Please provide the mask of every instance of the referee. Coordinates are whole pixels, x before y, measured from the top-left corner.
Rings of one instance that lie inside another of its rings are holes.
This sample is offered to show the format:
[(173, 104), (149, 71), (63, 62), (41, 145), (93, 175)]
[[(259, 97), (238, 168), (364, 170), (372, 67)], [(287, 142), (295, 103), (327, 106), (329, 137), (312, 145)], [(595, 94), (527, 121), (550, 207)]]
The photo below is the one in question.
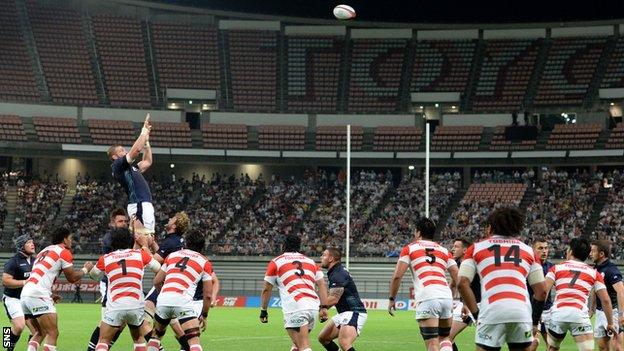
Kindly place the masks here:
[(350, 274), (343, 266), (341, 262), (341, 252), (335, 248), (328, 248), (323, 253), (321, 257), (321, 267), (326, 268), (329, 282), (329, 296), (326, 305), (322, 305), (320, 313), (322, 321), (327, 318), (327, 309), (335, 305), (338, 312), (323, 329), (319, 335), (319, 341), (328, 351), (338, 351), (339, 347), (333, 340), (338, 338), (341, 349), (345, 351), (355, 351), (353, 344), (360, 333), (367, 319), (367, 312), (365, 307), (359, 296), (356, 286)]

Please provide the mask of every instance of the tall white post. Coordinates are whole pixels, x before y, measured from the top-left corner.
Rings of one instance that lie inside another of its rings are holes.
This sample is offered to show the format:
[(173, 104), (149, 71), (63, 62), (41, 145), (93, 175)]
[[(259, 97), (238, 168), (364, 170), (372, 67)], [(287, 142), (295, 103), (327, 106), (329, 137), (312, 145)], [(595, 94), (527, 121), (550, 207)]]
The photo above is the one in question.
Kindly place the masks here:
[(430, 216), (429, 205), (430, 199), (429, 201), (430, 175), (430, 124), (426, 122), (426, 153), (425, 176), (425, 214), (428, 219)]
[(350, 261), (350, 189), (351, 167), (351, 126), (347, 124), (347, 155), (346, 178), (346, 233), (345, 258), (346, 268), (349, 269)]

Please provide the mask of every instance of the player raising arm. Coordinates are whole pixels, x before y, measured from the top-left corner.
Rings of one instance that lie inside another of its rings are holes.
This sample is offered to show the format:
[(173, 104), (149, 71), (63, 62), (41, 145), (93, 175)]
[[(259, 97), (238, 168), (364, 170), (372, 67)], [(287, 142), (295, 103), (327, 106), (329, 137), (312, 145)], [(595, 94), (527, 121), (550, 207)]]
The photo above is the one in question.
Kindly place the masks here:
[[(524, 224), (524, 216), (517, 208), (500, 208), (491, 213), (487, 221), (487, 238), (468, 247), (459, 271), (460, 280), (459, 288), (463, 301), (477, 321), (475, 338), (477, 350), (493, 351), (499, 350), (506, 342), (510, 351), (526, 350), (531, 346), (543, 309), (546, 293), (542, 268), (532, 248), (516, 238), (520, 233)], [(475, 297), (470, 287), (471, 282), (476, 275), (480, 276), (482, 297), (479, 309), (476, 303)], [(530, 302), (527, 289), (527, 279), (534, 292), (534, 298)]]
[[(145, 266), (155, 273), (159, 271), (160, 265), (146, 250), (131, 249), (134, 245), (134, 240), (128, 229), (124, 228), (112, 230), (110, 244), (113, 251), (100, 257), (95, 267), (91, 270), (90, 277), (100, 281), (105, 274), (108, 279), (106, 309), (101, 324), (98, 342), (95, 351), (104, 351), (109, 350), (109, 344), (118, 330), (125, 324), (127, 324), (134, 343), (134, 351), (146, 351), (146, 341), (139, 330), (144, 320), (144, 299), (142, 286)], [(147, 240), (145, 236), (139, 236), (139, 240), (143, 240), (145, 246)]]
[[(57, 314), (52, 297), (52, 285), (62, 271), (69, 283), (77, 283), (94, 265), (90, 262), (86, 262), (81, 270), (73, 270), (73, 257), (71, 253), (72, 235), (66, 227), (60, 227), (52, 231), (51, 238), (52, 245), (46, 247), (38, 254), (29, 277), (22, 291), (20, 300), (26, 318), (33, 318), (33, 325), (41, 335), (45, 335), (44, 351), (56, 351), (56, 345), (59, 334)], [(37, 351), (39, 344), (35, 339), (28, 342), (28, 351)]]
[(452, 350), (452, 344), (449, 338), (452, 321), (453, 300), (451, 289), (446, 278), (446, 270), (450, 273), (454, 285), (457, 281), (457, 275), (458, 269), (456, 263), (447, 249), (432, 241), (434, 237), (436, 229), (434, 222), (426, 217), (418, 222), (415, 237), (415, 241), (403, 248), (390, 284), (389, 313), (394, 316), (396, 296), (402, 279), (406, 271), (411, 268), (413, 275), (415, 300), (417, 304), (416, 311), (416, 318), (418, 322), (421, 334), (429, 351), (441, 350), (446, 351)]
[[(261, 306), (260, 321), (268, 324), (268, 313), (267, 309), (273, 286), (278, 285), (283, 311), (285, 328), (293, 343), (290, 350), (311, 351), (311, 346), (308, 333), (314, 328), (317, 318), (320, 305), (325, 305), (327, 298), (327, 288), (320, 267), (311, 259), (300, 253), (301, 239), (293, 234), (288, 234), (285, 239), (283, 246), (284, 253), (270, 261), (264, 278), (265, 282), (261, 297)], [(321, 316), (322, 320), (327, 318), (325, 309)], [(316, 284), (319, 289), (319, 296), (314, 288)]]
[[(546, 275), (546, 290), (549, 291), (554, 286), (556, 291), (554, 305), (552, 309), (550, 321), (548, 327), (548, 343), (550, 351), (558, 351), (568, 330), (572, 335), (580, 351), (591, 351), (595, 348), (591, 322), (588, 312), (588, 301), (591, 291), (595, 291), (596, 295), (601, 302), (607, 321), (612, 321), (612, 306), (601, 274), (583, 262), (588, 258), (591, 249), (588, 241), (581, 238), (573, 238), (570, 242), (567, 252), (567, 260), (552, 267)], [(608, 323), (605, 328), (609, 334), (617, 332), (613, 324)]]

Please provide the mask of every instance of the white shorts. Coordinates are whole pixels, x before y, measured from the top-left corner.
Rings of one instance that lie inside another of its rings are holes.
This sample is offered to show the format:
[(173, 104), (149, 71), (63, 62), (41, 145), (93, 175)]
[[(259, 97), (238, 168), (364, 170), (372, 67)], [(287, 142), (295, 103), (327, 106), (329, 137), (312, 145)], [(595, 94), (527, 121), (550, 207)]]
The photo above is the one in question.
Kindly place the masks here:
[(315, 310), (303, 310), (290, 313), (284, 313), (284, 328), (299, 328), (303, 326), (307, 325), (309, 330), (313, 329), (316, 323), (318, 316), (318, 310), (314, 309)]
[(591, 322), (589, 318), (579, 323), (575, 322), (559, 321), (553, 318), (549, 321), (548, 325), (548, 329), (554, 333), (564, 335), (569, 331), (572, 336), (577, 336), (592, 333), (593, 331)]
[(416, 314), (415, 318), (419, 320), (432, 318), (443, 319), (451, 318), (453, 310), (453, 299), (432, 299), (420, 302), (416, 307)]
[(143, 223), (144, 228), (152, 232), (155, 232), (155, 213), (154, 208), (152, 204), (148, 202), (141, 202), (142, 207), (140, 212), (138, 212), (137, 203), (132, 203), (127, 205), (127, 210), (129, 218), (132, 219), (136, 215), (139, 220)]
[[(606, 328), (608, 323), (604, 311), (596, 310), (595, 321), (594, 338), (603, 338), (608, 337)], [(613, 321), (612, 323), (619, 333), (619, 323), (618, 318), (619, 314), (617, 309), (613, 309)]]
[[(464, 319), (462, 316), (462, 312), (464, 304), (460, 301), (455, 301), (453, 302), (453, 306), (452, 317), (454, 322), (456, 322), (465, 323)], [(468, 323), (469, 325), (473, 323), (474, 319), (471, 313), (469, 311), (468, 316), (470, 319), (470, 323)]]
[(125, 323), (130, 326), (137, 327), (141, 326), (143, 322), (145, 313), (144, 308), (136, 308), (138, 309), (120, 310), (105, 310), (103, 315), (102, 321), (107, 324), (114, 327), (118, 327)]
[(475, 337), (475, 344), (496, 348), (500, 348), (505, 344), (526, 344), (527, 346), (533, 342), (532, 326), (532, 322), (523, 322), (492, 324), (482, 324), (477, 322)]
[(3, 296), (2, 300), (7, 314), (10, 320), (20, 317), (24, 317), (24, 313), (22, 307), (20, 299), (6, 296)]
[(34, 297), (22, 296), (20, 300), (23, 312), (25, 316), (32, 317), (37, 317), (41, 315), (46, 314), (57, 313), (53, 300), (51, 298), (43, 297)]
[(164, 320), (177, 319), (181, 319), (196, 318), (199, 316), (196, 312), (195, 308), (192, 303), (181, 306), (166, 306), (157, 304), (156, 309), (156, 314), (159, 318)]
[(367, 319), (367, 313), (363, 313), (348, 311), (335, 315), (332, 320), (337, 327), (339, 327), (347, 325), (355, 327), (358, 335), (360, 335), (362, 329)]
[(200, 316), (203, 309), (203, 300), (199, 300), (195, 301), (195, 299), (192, 303), (193, 308), (196, 315), (196, 316)]

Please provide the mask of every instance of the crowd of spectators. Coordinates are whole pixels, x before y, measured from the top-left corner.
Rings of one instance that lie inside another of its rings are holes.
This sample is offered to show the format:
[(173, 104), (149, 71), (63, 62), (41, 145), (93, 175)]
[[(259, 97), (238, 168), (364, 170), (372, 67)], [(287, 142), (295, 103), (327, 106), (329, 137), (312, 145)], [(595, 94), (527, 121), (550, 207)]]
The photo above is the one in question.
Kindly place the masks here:
[[(610, 188), (606, 204), (600, 213), (599, 220), (593, 234), (597, 239), (607, 239), (614, 243), (621, 243), (624, 239), (624, 171), (617, 169), (604, 175), (604, 177), (612, 179), (612, 188)], [(615, 259), (624, 259), (624, 245), (613, 245), (613, 254)], [(601, 173), (596, 176), (597, 180), (603, 178), (603, 174)]]
[(532, 168), (521, 170), (517, 169), (509, 170), (500, 170), (496, 169), (488, 170), (476, 170), (473, 175), (473, 182), (476, 183), (533, 183), (535, 180), (535, 172)]
[(29, 234), (35, 239), (36, 243), (42, 245), (47, 239), (45, 235), (48, 229), (54, 225), (61, 208), (61, 204), (65, 195), (68, 186), (67, 182), (59, 182), (55, 180), (46, 179), (29, 181), (19, 180), (17, 183), (17, 195), (15, 219), (15, 231), (16, 235)]
[[(387, 203), (364, 234), (355, 238), (357, 253), (362, 256), (397, 256), (402, 247), (413, 239), (416, 224), (420, 218), (425, 217), (425, 183), (422, 176), (411, 173), (404, 177)], [(439, 223), (441, 214), (447, 209), (451, 199), (457, 192), (461, 185), (461, 176), (458, 172), (432, 173), (430, 179), (430, 211), (429, 216), (434, 222)]]

